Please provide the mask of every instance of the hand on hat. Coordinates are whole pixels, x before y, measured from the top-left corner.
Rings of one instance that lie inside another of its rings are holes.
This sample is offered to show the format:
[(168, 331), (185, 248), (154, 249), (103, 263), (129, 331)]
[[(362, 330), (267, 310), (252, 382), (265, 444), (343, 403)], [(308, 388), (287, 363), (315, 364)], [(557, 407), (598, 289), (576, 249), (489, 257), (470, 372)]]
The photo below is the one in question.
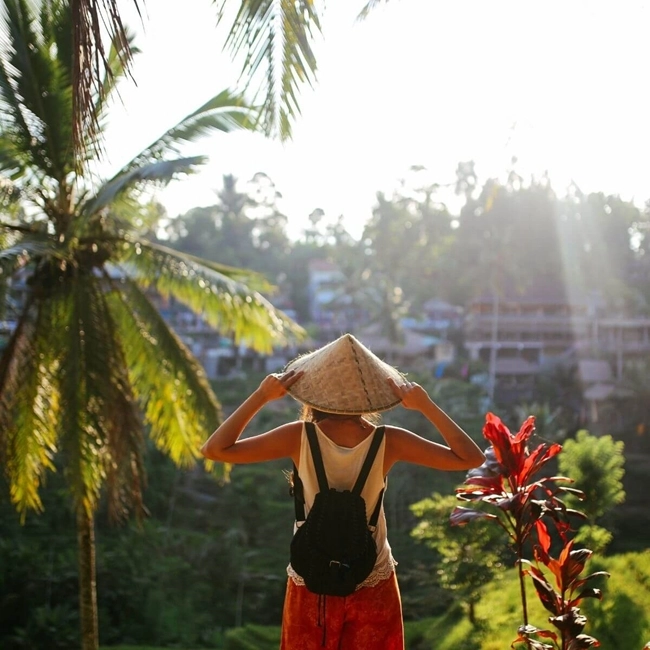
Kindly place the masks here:
[(398, 384), (393, 378), (386, 379), (394, 393), (400, 399), (402, 407), (409, 409), (420, 410), (423, 404), (430, 399), (425, 389), (415, 382), (404, 381)]
[(263, 395), (266, 400), (270, 401), (282, 398), (287, 394), (289, 388), (301, 378), (304, 373), (301, 371), (295, 371), (291, 370), (284, 373), (270, 374), (262, 381), (258, 389)]

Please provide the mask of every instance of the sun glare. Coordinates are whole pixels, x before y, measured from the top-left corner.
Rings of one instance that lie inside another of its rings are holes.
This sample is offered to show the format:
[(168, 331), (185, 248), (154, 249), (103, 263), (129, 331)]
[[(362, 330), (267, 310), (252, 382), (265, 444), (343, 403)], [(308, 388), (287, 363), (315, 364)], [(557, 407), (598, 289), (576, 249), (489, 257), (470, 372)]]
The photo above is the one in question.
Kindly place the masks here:
[[(294, 139), (283, 145), (252, 134), (221, 135), (208, 138), (190, 153), (207, 153), (211, 162), (201, 174), (166, 189), (160, 197), (172, 215), (212, 201), (223, 174), (232, 173), (244, 183), (257, 172), (269, 174), (283, 196), (283, 207), (294, 235), (306, 226), (308, 215), (318, 206), (332, 221), (342, 215), (356, 236), (370, 215), (376, 192), (394, 186), (412, 165), (423, 165), (442, 183), (451, 181), (458, 161), (474, 160), (480, 177), (501, 176), (514, 156), (525, 176), (548, 173), (554, 188), (561, 193), (573, 179), (585, 191), (617, 192), (627, 199), (645, 200), (647, 176), (645, 153), (650, 147), (650, 128), (645, 116), (646, 34), (650, 10), (643, 2), (531, 2), (471, 0), (463, 3), (391, 2), (381, 5), (363, 22), (354, 21), (361, 3), (327, 3), (324, 24), (325, 39), (319, 46), (319, 81), (314, 90), (305, 89), (301, 98), (302, 115), (295, 126)], [(142, 53), (134, 69), (138, 86), (125, 87), (109, 133), (109, 155), (116, 166), (220, 89), (236, 84), (237, 71), (222, 53), (215, 30), (214, 5), (208, 0), (186, 4), (171, 2), (148, 3), (145, 33), (135, 17), (127, 13), (127, 21), (136, 29)]]

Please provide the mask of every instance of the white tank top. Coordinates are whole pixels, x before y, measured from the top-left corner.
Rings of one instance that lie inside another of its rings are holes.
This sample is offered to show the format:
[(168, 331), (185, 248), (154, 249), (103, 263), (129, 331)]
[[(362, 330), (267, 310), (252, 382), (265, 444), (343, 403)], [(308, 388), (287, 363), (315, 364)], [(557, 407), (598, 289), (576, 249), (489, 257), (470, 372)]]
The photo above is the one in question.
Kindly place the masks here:
[[(351, 490), (359, 474), (372, 440), (374, 431), (355, 447), (349, 448), (338, 445), (328, 437), (315, 425), (318, 440), (329, 486), (338, 490)], [(372, 586), (389, 577), (397, 564), (393, 558), (388, 540), (384, 508), (382, 503), (377, 524), (373, 536), (377, 546), (377, 560), (371, 574), (357, 588)], [(315, 494), (319, 492), (318, 482), (304, 423), (301, 438), (298, 472), (303, 484), (305, 503), (305, 517), (307, 516), (314, 500)], [(381, 491), (384, 487), (384, 478), (383, 474), (385, 443), (385, 436), (382, 441), (361, 494), (366, 504), (366, 517), (370, 519)], [(287, 573), (296, 584), (303, 586), (304, 582), (289, 564)], [(294, 526), (294, 533), (297, 528), (297, 522)]]

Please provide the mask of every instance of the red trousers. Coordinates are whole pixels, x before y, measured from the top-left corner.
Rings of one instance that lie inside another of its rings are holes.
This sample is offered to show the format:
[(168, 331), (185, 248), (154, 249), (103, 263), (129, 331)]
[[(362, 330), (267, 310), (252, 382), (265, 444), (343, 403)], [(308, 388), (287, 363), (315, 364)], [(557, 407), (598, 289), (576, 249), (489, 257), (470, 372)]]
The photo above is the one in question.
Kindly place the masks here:
[(401, 601), (396, 576), (394, 572), (391, 577), (372, 587), (361, 588), (348, 597), (320, 596), (309, 591), (306, 587), (296, 585), (292, 580), (288, 580), (283, 613), (281, 650), (404, 650), (404, 640)]

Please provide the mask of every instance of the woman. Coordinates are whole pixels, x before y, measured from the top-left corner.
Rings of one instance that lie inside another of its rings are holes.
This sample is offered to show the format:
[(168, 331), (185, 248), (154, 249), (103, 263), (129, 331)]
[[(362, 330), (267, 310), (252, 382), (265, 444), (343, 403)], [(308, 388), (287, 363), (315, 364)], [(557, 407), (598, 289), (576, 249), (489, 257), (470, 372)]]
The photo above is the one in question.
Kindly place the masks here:
[[(400, 650), (404, 647), (401, 603), (395, 572), (395, 564), (386, 535), (386, 523), (380, 499), (387, 474), (396, 462), (409, 462), (441, 470), (465, 470), (481, 465), (485, 456), (464, 431), (433, 402), (422, 387), (405, 379), (396, 369), (382, 361), (349, 333), (322, 348), (295, 360), (280, 374), (267, 376), (260, 385), (213, 433), (202, 448), (202, 453), (209, 459), (237, 464), (291, 457), (303, 484), (306, 515), (319, 489), (314, 463), (306, 431), (308, 422), (313, 422), (329, 485), (338, 490), (350, 490), (356, 480), (376, 430), (372, 415), (400, 404), (423, 414), (442, 436), (447, 445), (432, 442), (400, 427), (385, 426), (377, 453), (361, 493), (366, 505), (366, 516), (369, 521), (376, 506), (380, 506), (379, 515), (373, 534), (377, 549), (377, 560), (371, 573), (350, 596), (327, 596), (326, 600), (306, 588), (303, 580), (289, 564), (282, 626), (282, 650), (309, 650), (323, 647), (344, 650)], [(239, 439), (248, 423), (264, 406), (289, 394), (304, 405), (301, 419), (256, 436)]]

